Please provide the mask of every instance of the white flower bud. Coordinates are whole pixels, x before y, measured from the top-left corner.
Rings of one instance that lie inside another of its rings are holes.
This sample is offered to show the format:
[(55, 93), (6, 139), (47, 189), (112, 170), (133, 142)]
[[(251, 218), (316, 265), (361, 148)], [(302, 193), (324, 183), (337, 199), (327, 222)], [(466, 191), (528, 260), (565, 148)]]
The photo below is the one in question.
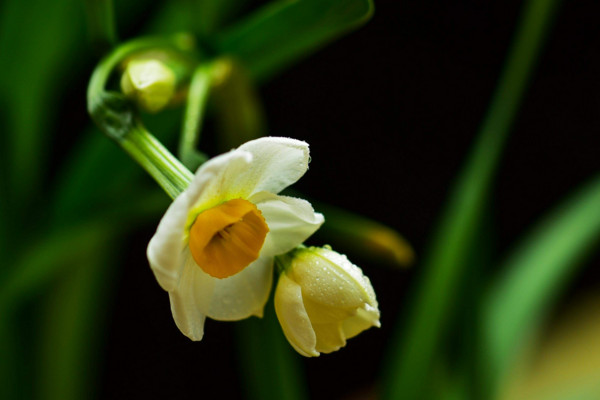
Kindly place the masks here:
[(176, 77), (172, 70), (159, 60), (149, 59), (133, 60), (128, 63), (121, 79), (121, 89), (126, 96), (136, 102), (140, 108), (151, 113), (158, 112), (168, 105), (175, 93)]
[(275, 309), (284, 333), (290, 344), (303, 356), (317, 356), (321, 353), (329, 353), (337, 350), (346, 345), (346, 340), (373, 326), (380, 327), (378, 305), (372, 285), (360, 268), (350, 262), (347, 257), (327, 248), (318, 248), (313, 247), (295, 250), (281, 273), (275, 294)]

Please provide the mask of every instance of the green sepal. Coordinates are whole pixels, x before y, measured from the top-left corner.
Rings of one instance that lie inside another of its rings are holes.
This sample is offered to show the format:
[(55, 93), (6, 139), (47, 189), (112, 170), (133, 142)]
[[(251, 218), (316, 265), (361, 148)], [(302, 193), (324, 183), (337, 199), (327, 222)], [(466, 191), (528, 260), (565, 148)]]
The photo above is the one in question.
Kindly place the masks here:
[(288, 271), (291, 266), (291, 264), (298, 252), (303, 251), (307, 249), (304, 245), (300, 244), (295, 248), (286, 253), (279, 255), (274, 258), (275, 269), (278, 275)]

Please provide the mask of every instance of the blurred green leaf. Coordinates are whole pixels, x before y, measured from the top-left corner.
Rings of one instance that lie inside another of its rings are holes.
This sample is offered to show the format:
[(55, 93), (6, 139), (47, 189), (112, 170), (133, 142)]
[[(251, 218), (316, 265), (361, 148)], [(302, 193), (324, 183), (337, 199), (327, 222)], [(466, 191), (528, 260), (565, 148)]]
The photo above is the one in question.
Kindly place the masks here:
[(31, 238), (31, 244), (21, 259), (17, 260), (15, 267), (5, 271), (0, 280), (0, 313), (5, 312), (26, 298), (37, 292), (56, 277), (58, 273), (67, 269), (72, 262), (94, 250), (96, 245), (105, 238), (116, 235), (115, 230), (121, 234), (142, 221), (146, 221), (149, 217), (153, 218), (168, 206), (168, 199), (162, 192), (140, 192), (137, 201), (121, 202), (119, 206), (114, 206), (108, 211), (96, 213), (94, 218), (58, 230), (49, 235), (42, 235), (37, 238)]
[(344, 33), (366, 22), (373, 14), (373, 5), (371, 0), (287, 0), (274, 2), (265, 6), (241, 22), (217, 34), (213, 44), (217, 52), (225, 55), (229, 54), (241, 61), (254, 79), (263, 80), (302, 57), (314, 51)]
[(17, 328), (9, 316), (5, 313), (4, 315), (0, 314), (0, 399), (15, 399), (24, 397), (21, 392), (23, 389), (23, 383), (20, 381), (22, 376), (20, 369), (23, 359), (21, 356), (22, 347), (19, 341), (19, 336), (17, 332)]
[(20, 357), (24, 344), (19, 342), (19, 338), (14, 319), (24, 301), (37, 293), (49, 283), (55, 280), (57, 272), (64, 271), (70, 266), (72, 262), (82, 257), (105, 240), (107, 232), (106, 223), (83, 226), (63, 232), (38, 241), (37, 245), (33, 245), (15, 267), (9, 270), (11, 274), (0, 281), (0, 338), (1, 343), (0, 368), (0, 394), (6, 391), (10, 397), (2, 398), (15, 398), (10, 394), (19, 392), (19, 383), (24, 379), (22, 371), (14, 367), (25, 361)]
[(16, 0), (3, 2), (0, 12), (0, 52), (3, 56), (2, 73), (0, 77), (0, 96), (4, 97), (1, 102), (7, 105), (9, 118), (5, 131), (11, 134), (8, 140), (9, 147), (11, 182), (11, 194), (18, 200), (12, 203), (13, 207), (24, 206), (30, 202), (35, 192), (41, 189), (40, 182), (46, 157), (46, 151), (50, 136), (48, 130), (54, 120), (59, 104), (55, 97), (63, 78), (83, 65), (83, 40), (85, 36), (81, 34), (83, 27), (79, 2), (75, 0), (57, 0), (53, 1), (35, 0), (24, 2)]
[(195, 0), (186, 0), (192, 11), (186, 10), (184, 6), (180, 7), (191, 17), (191, 29), (199, 35), (203, 39), (207, 38), (230, 20), (231, 17), (236, 14), (247, 0), (221, 0), (217, 1)]
[(485, 300), (483, 312), (483, 333), (493, 381), (503, 378), (515, 360), (526, 341), (536, 330), (543, 321), (549, 309), (567, 284), (575, 269), (589, 252), (600, 240), (600, 175), (595, 180), (574, 195), (537, 225), (520, 243), (503, 263), (502, 276), (495, 280)]
[(272, 300), (265, 305), (265, 314), (262, 319), (252, 318), (236, 323), (238, 350), (245, 388), (245, 394), (248, 399), (259, 400), (300, 400), (309, 398), (299, 356), (295, 353), (287, 342), (278, 323)]
[[(15, 393), (14, 382), (19, 382), (19, 372), (15, 368), (19, 361), (21, 344), (17, 342), (18, 334), (15, 330), (13, 319), (23, 304), (41, 292), (52, 283), (56, 283), (59, 275), (69, 276), (74, 270), (73, 266), (84, 260), (92, 260), (103, 257), (92, 254), (107, 252), (104, 247), (109, 239), (117, 239), (127, 228), (156, 215), (168, 206), (168, 198), (161, 192), (153, 191), (147, 194), (140, 192), (138, 202), (120, 202), (118, 207), (113, 207), (111, 211), (95, 215), (95, 218), (74, 226), (67, 227), (36, 239), (32, 238), (30, 247), (11, 269), (4, 270), (0, 280), (0, 394)], [(75, 341), (69, 341), (59, 349), (64, 355), (64, 362), (76, 361), (77, 347), (82, 343)], [(65, 325), (71, 324), (71, 329), (86, 329), (84, 325), (79, 326), (76, 320), (69, 321), (69, 317), (75, 318), (77, 313), (82, 312), (78, 307), (86, 307), (84, 303), (79, 305), (73, 305), (72, 314), (67, 313), (62, 316)], [(59, 390), (73, 390), (76, 394), (78, 389), (75, 385), (70, 389), (65, 386)], [(94, 305), (101, 306), (101, 296), (94, 299)], [(81, 273), (85, 275), (73, 279), (87, 279), (85, 273)], [(0, 398), (14, 398), (11, 396), (0, 396)], [(59, 371), (47, 371), (49, 375)], [(91, 292), (95, 288), (88, 288)], [(72, 344), (74, 348), (68, 347)]]
[(0, 281), (0, 313), (6, 313), (15, 308), (18, 303), (32, 294), (39, 292), (40, 288), (56, 277), (57, 272), (68, 268), (71, 262), (87, 254), (109, 234), (110, 221), (97, 220), (57, 232), (50, 236), (45, 236), (32, 241), (31, 248), (27, 251), (22, 259), (18, 261), (16, 267), (10, 270), (10, 274)]
[(478, 223), (483, 216), (494, 174), (505, 142), (541, 48), (542, 43), (556, 9), (557, 1), (531, 0), (523, 5), (523, 12), (503, 72), (472, 150), (456, 182), (423, 263), (422, 269), (423, 273), (411, 303), (412, 307), (406, 321), (397, 325), (388, 360), (384, 367), (383, 399), (417, 399), (422, 396), (427, 384), (434, 357), (440, 341), (447, 329), (449, 320), (459, 295), (459, 288), (470, 253), (474, 248), (478, 232)]
[(66, 159), (55, 182), (53, 201), (51, 205), (52, 213), (52, 220), (54, 224), (70, 222), (75, 219), (79, 221), (93, 216), (103, 204), (106, 205), (106, 196), (114, 195), (115, 191), (120, 192), (124, 198), (129, 196), (129, 192), (125, 190), (134, 177), (142, 176), (142, 172), (116, 145), (101, 134), (98, 129), (90, 127), (84, 131), (71, 156)]
[(114, 15), (113, 0), (86, 0), (84, 5), (86, 13), (88, 30), (91, 43), (97, 53), (101, 55), (112, 47), (116, 43), (117, 39), (116, 25)]
[(103, 328), (106, 316), (104, 305), (112, 276), (116, 270), (110, 258), (111, 250), (111, 242), (98, 242), (96, 250), (87, 254), (76, 262), (63, 277), (59, 283), (53, 286), (49, 295), (44, 297), (42, 326), (39, 332), (40, 345), (39, 354), (39, 376), (37, 380), (36, 391), (39, 399), (74, 400), (89, 398), (91, 393), (97, 393), (96, 382), (99, 365), (100, 339), (105, 332)]

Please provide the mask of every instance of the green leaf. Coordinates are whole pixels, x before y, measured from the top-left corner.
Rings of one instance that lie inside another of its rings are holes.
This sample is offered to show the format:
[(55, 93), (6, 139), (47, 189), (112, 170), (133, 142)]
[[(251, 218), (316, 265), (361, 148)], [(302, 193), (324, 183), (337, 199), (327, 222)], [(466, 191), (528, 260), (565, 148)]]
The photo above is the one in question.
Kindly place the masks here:
[(426, 388), (433, 361), (441, 339), (448, 330), (450, 318), (459, 295), (459, 288), (465, 277), (465, 267), (472, 251), (475, 247), (478, 234), (478, 225), (483, 216), (493, 178), (509, 131), (519, 106), (556, 7), (557, 1), (530, 0), (525, 5), (506, 64), (489, 108), (469, 157), (455, 184), (421, 268), (423, 272), (412, 301), (408, 320), (398, 325), (392, 343), (388, 361), (384, 366), (383, 399), (417, 399), (422, 396)]
[(598, 177), (566, 201), (543, 220), (523, 239), (503, 264), (502, 276), (495, 280), (485, 300), (483, 314), (483, 332), (492, 378), (496, 381), (503, 378), (515, 360), (526, 341), (539, 327), (551, 306), (568, 283), (576, 268), (600, 240), (600, 175)]
[(302, 0), (298, 1), (279, 1), (269, 4), (234, 26), (216, 35), (213, 45), (217, 52), (225, 55), (230, 54), (241, 61), (255, 79), (262, 80), (284, 68), (346, 32), (366, 22), (373, 14), (373, 5), (371, 0)]

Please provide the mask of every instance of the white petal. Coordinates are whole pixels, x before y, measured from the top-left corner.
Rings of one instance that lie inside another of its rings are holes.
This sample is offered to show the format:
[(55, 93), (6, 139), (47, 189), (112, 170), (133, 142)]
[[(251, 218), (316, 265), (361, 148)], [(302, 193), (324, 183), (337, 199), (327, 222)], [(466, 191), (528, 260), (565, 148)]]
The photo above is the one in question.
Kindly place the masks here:
[(236, 198), (247, 198), (251, 192), (252, 188), (245, 180), (243, 176), (248, 169), (252, 162), (253, 158), (252, 154), (248, 152), (238, 150), (234, 150), (213, 158), (202, 165), (197, 171), (193, 179), (188, 188), (184, 192), (189, 199), (190, 206), (198, 211), (212, 207), (225, 201)]
[(285, 188), (294, 183), (307, 172), (309, 159), (309, 148), (306, 142), (288, 138), (274, 137), (264, 137), (245, 143), (237, 149), (251, 153), (254, 157), (251, 167), (245, 173), (244, 180), (252, 183), (253, 187), (252, 193), (256, 193), (262, 191), (267, 191), (273, 193), (278, 193)]
[(262, 316), (264, 307), (268, 297), (272, 283), (272, 258), (260, 258), (239, 273), (231, 277), (223, 279), (214, 278), (207, 274), (199, 267), (195, 263), (188, 250), (185, 255), (186, 262), (178, 286), (169, 293), (171, 301), (171, 307), (174, 319), (179, 329), (192, 340), (201, 340), (203, 333), (204, 318), (209, 317), (216, 320), (224, 320), (228, 321), (244, 319), (253, 315)]
[(262, 214), (269, 228), (269, 232), (266, 237), (265, 242), (261, 251), (261, 255), (270, 256), (281, 254), (293, 249), (298, 245), (302, 243), (316, 231), (321, 226), (324, 221), (323, 215), (319, 213), (315, 213), (310, 203), (304, 200), (291, 197), (276, 195), (266, 192), (256, 193), (248, 200), (255, 204)]
[(273, 272), (273, 257), (261, 257), (240, 272), (230, 277), (222, 279), (215, 278), (205, 273), (198, 266), (198, 284), (208, 287), (212, 284), (212, 291), (198, 292), (197, 296), (203, 310), (207, 316), (215, 320), (230, 321), (245, 319), (253, 315), (262, 317), (265, 304), (268, 298), (272, 284)]
[(336, 322), (338, 323), (312, 324), (317, 338), (316, 350), (322, 353), (330, 353), (338, 350), (346, 345), (346, 341), (342, 332), (341, 322)]
[(294, 278), (303, 288), (304, 296), (315, 302), (326, 306), (346, 309), (351, 308), (355, 309), (367, 304), (377, 307), (374, 291), (368, 278), (363, 274), (361, 269), (349, 261), (346, 256), (325, 248), (309, 248), (299, 254), (294, 262), (292, 271)]
[(160, 223), (155, 234), (150, 241), (147, 250), (147, 256), (153, 272), (157, 280), (163, 289), (169, 291), (175, 288), (179, 279), (179, 275), (185, 261), (181, 254), (186, 246), (184, 239), (184, 230), (188, 215), (189, 204), (186, 196), (181, 195), (177, 197), (167, 210)]
[(365, 306), (367, 307), (359, 309), (353, 317), (346, 319), (343, 323), (342, 327), (345, 338), (348, 339), (353, 337), (365, 330), (373, 326), (378, 327), (381, 325), (379, 320), (380, 314), (378, 309), (367, 305)]
[(246, 143), (236, 149), (209, 160), (199, 168), (190, 186), (186, 191), (195, 208), (205, 209), (234, 198), (242, 198), (246, 199), (254, 193), (262, 191), (267, 191), (276, 193), (295, 182), (305, 173), (308, 168), (309, 151), (306, 143), (298, 140), (283, 138), (261, 138)]
[[(192, 340), (197, 341), (202, 339), (204, 331), (204, 322), (207, 314), (202, 310), (202, 305), (197, 296), (198, 293), (204, 293), (213, 291), (210, 282), (199, 285), (198, 272), (199, 268), (187, 261), (178, 284), (174, 290), (169, 292), (171, 304), (171, 310), (176, 324), (182, 333)], [(190, 260), (189, 254), (186, 258)]]
[(312, 324), (325, 324), (337, 322), (341, 322), (356, 315), (356, 308), (350, 308), (330, 307), (313, 301), (306, 297), (305, 293), (303, 291), (303, 300), (304, 306)]
[(303, 304), (301, 289), (299, 286), (284, 273), (280, 275), (274, 298), (275, 308), (277, 316), (283, 331), (288, 341), (297, 352), (306, 357), (315, 356), (319, 355), (315, 348), (317, 340), (310, 321)]

